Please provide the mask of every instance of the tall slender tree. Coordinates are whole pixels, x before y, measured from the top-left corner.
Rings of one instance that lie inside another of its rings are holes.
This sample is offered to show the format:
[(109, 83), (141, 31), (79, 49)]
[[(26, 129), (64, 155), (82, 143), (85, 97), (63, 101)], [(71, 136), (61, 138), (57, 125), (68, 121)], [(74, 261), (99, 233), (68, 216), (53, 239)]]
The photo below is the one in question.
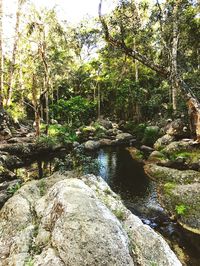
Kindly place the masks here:
[(3, 93), (4, 89), (3, 82), (3, 70), (4, 72), (3, 67), (3, 27), (2, 23), (3, 17), (3, 0), (0, 0), (0, 108), (4, 107), (3, 106)]
[(16, 20), (15, 27), (14, 40), (12, 54), (11, 63), (9, 72), (8, 87), (6, 101), (6, 106), (9, 106), (11, 103), (13, 90), (13, 86), (15, 67), (16, 59), (18, 44), (20, 32), (19, 31), (20, 23), (20, 19), (22, 6), (25, 2), (25, 0), (18, 0), (17, 5)]

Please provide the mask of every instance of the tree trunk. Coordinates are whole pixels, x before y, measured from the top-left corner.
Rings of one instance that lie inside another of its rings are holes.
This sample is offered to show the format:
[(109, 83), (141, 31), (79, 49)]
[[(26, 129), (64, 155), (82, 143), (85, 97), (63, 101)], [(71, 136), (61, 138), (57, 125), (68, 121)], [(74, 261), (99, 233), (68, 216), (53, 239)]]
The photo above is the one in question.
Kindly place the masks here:
[(45, 99), (46, 113), (46, 129), (45, 133), (48, 135), (49, 120), (49, 92), (47, 91), (45, 95)]
[(32, 92), (33, 102), (35, 117), (35, 123), (36, 137), (39, 137), (40, 135), (40, 104), (38, 104), (37, 95), (35, 80), (35, 76), (33, 73), (32, 78)]
[(46, 57), (46, 39), (44, 26), (42, 26), (42, 38), (41, 43), (39, 46), (39, 53), (41, 57), (42, 63), (43, 61), (44, 71), (44, 90), (42, 94), (45, 96), (45, 100), (46, 114), (46, 134), (48, 134), (49, 120), (49, 90), (50, 84), (49, 69)]
[(4, 89), (3, 82), (3, 68), (4, 70), (3, 63), (3, 29), (2, 25), (3, 15), (3, 0), (0, 0), (0, 108), (3, 108), (3, 93)]
[(100, 118), (101, 112), (101, 96), (100, 89), (100, 85), (98, 82), (98, 89), (97, 87), (98, 97), (97, 95), (98, 103), (98, 118)]
[(9, 106), (11, 103), (13, 88), (13, 82), (15, 67), (16, 58), (18, 42), (19, 38), (19, 30), (20, 18), (22, 5), (23, 1), (19, 0), (18, 1), (16, 16), (15, 33), (13, 48), (11, 63), (9, 74), (8, 87), (6, 103), (6, 106)]
[(192, 133), (196, 139), (197, 142), (200, 143), (200, 105), (196, 100), (195, 98), (191, 97), (190, 97), (187, 103), (188, 105), (188, 110), (190, 125), (190, 129)]
[(172, 51), (171, 70), (171, 75), (172, 101), (172, 106), (174, 111), (178, 110), (177, 109), (178, 87), (179, 88), (178, 78), (177, 65), (177, 60), (178, 42), (178, 11), (179, 1), (174, 1), (173, 18), (173, 26), (172, 45)]

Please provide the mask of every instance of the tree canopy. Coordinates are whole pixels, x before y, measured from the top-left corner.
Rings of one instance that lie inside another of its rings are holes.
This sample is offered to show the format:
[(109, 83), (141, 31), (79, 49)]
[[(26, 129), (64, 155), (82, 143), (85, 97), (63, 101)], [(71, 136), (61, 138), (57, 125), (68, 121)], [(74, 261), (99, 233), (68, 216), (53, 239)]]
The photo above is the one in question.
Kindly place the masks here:
[[(1, 73), (0, 104), (17, 119), (35, 119), (38, 136), (41, 121), (48, 126), (52, 119), (57, 119), (61, 123), (76, 123), (77, 118), (86, 123), (91, 119), (101, 115), (105, 115), (117, 119), (122, 119), (142, 122), (159, 117), (167, 117), (187, 112), (186, 101), (181, 91), (184, 87), (185, 92), (194, 95), (197, 102), (200, 97), (199, 83), (200, 59), (200, 28), (199, 7), (196, 1), (184, 0), (147, 1), (120, 0), (111, 13), (102, 16), (101, 11), (103, 0), (99, 4), (99, 18), (81, 21), (79, 25), (73, 26), (67, 22), (60, 21), (55, 10), (39, 9), (25, 1), (18, 1), (18, 7), (16, 13), (15, 35), (11, 53), (6, 53), (2, 49), (3, 38), (2, 23), (3, 13), (2, 8), (3, 0), (0, 3), (0, 41)], [(182, 85), (187, 83), (188, 87)]]

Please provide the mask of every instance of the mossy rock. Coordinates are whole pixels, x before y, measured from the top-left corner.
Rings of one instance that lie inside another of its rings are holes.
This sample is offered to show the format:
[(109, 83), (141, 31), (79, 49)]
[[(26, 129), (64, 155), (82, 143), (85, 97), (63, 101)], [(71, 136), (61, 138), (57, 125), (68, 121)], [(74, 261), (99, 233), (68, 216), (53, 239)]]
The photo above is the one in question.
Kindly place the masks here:
[(196, 171), (192, 170), (187, 170), (183, 171), (166, 167), (155, 165), (157, 164), (146, 164), (144, 168), (146, 173), (153, 179), (159, 182), (164, 184), (170, 182), (177, 184), (190, 184), (195, 182), (200, 182), (200, 173)]
[(193, 145), (193, 141), (187, 141), (181, 140), (183, 141), (174, 141), (172, 142), (163, 149), (162, 152), (168, 155), (170, 155), (174, 153), (186, 151), (191, 151), (195, 149), (195, 147)]
[(147, 164), (144, 168), (146, 173), (154, 180), (158, 181), (159, 185), (159, 198), (163, 206), (171, 215), (175, 216), (180, 224), (186, 229), (195, 233), (200, 234), (200, 173), (196, 171), (192, 170), (185, 170), (183, 171), (175, 169), (164, 167), (159, 166), (155, 164)]
[(166, 165), (169, 161), (166, 155), (159, 151), (153, 151), (148, 158), (148, 162), (158, 164), (158, 163), (164, 165)]
[(183, 185), (176, 185), (172, 183), (170, 188), (169, 185), (167, 190), (166, 188), (166, 184), (163, 186), (161, 186), (161, 190), (160, 196), (162, 203), (168, 211), (169, 212), (176, 217), (179, 223), (186, 229), (195, 233), (200, 234), (200, 184), (198, 183), (189, 184)]
[(189, 151), (182, 151), (173, 153), (169, 156), (169, 160), (174, 163), (179, 162), (181, 162), (185, 168), (186, 167), (190, 169), (199, 170), (200, 170), (200, 150), (193, 150)]
[(144, 159), (143, 153), (141, 151), (134, 147), (128, 147), (127, 149), (129, 152), (132, 158), (138, 162), (142, 163)]
[(156, 141), (154, 144), (154, 149), (160, 151), (166, 147), (168, 145), (175, 140), (175, 137), (167, 134), (158, 139)]

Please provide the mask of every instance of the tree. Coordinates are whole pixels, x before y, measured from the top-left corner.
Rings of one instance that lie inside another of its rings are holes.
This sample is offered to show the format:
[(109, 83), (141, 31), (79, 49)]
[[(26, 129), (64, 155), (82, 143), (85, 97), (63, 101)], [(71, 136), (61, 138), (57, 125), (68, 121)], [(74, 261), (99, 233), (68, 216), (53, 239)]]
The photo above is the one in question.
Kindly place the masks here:
[(10, 106), (12, 98), (13, 86), (13, 82), (15, 67), (17, 50), (18, 48), (18, 44), (20, 32), (19, 33), (20, 20), (22, 5), (24, 4), (25, 0), (18, 0), (17, 4), (16, 21), (15, 28), (15, 32), (12, 55), (10, 67), (9, 73), (8, 86), (6, 102), (6, 106)]
[(3, 15), (3, 0), (0, 0), (0, 108), (4, 107), (3, 106), (3, 93), (4, 89), (3, 82), (3, 70), (4, 72), (3, 65), (3, 29), (2, 25)]
[[(153, 70), (161, 76), (166, 79), (171, 83), (172, 91), (172, 100), (174, 112), (177, 108), (178, 89), (180, 88), (191, 98), (192, 96), (189, 92), (186, 87), (183, 87), (182, 78), (178, 70), (177, 60), (178, 52), (178, 39), (180, 34), (178, 26), (180, 23), (180, 17), (183, 12), (194, 4), (187, 1), (166, 1), (165, 6), (167, 14), (166, 19), (168, 20), (171, 13), (172, 21), (169, 28), (171, 28), (170, 35), (168, 37), (171, 43), (168, 47), (162, 47), (162, 44), (158, 48), (161, 52), (165, 48), (169, 49), (167, 50), (169, 59), (167, 64), (162, 60), (156, 60), (156, 55), (152, 45), (151, 51), (154, 59), (153, 61), (150, 53), (148, 57), (136, 49), (130, 40), (134, 39), (135, 34), (139, 35), (137, 34), (144, 32), (144, 28), (139, 29), (134, 23), (135, 15), (137, 10), (136, 5), (134, 1), (121, 1), (110, 18), (106, 18), (102, 16), (101, 11), (102, 4), (102, 0), (101, 0), (99, 4), (99, 17), (104, 33), (106, 41), (111, 45), (116, 48), (121, 50), (128, 56), (139, 61), (140, 62)], [(196, 131), (197, 139), (199, 139), (199, 135), (198, 135), (200, 124), (196, 124)], [(152, 37), (155, 32), (152, 27), (146, 32), (151, 34)], [(158, 28), (158, 26), (154, 23), (158, 32), (163, 31), (162, 27)], [(197, 97), (192, 97), (198, 106), (199, 105)], [(150, 26), (153, 20), (145, 24)], [(157, 52), (157, 56), (162, 57), (162, 52), (159, 56)], [(161, 17), (161, 21), (163, 22), (164, 17)], [(167, 43), (164, 41), (160, 41), (160, 43)], [(159, 25), (162, 26), (162, 23)], [(195, 110), (198, 112), (198, 109)]]

